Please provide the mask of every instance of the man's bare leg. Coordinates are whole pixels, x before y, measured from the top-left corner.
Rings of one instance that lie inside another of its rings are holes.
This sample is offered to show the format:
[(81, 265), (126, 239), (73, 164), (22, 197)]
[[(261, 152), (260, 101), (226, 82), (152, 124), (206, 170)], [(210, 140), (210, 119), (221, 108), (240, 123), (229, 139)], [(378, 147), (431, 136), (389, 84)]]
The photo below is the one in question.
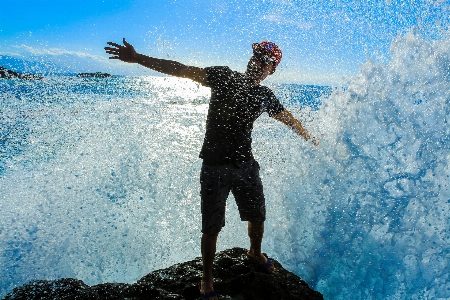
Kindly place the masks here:
[[(249, 256), (257, 261), (262, 264), (267, 263), (267, 258), (263, 255), (261, 251), (261, 247), (264, 231), (264, 222), (260, 223), (254, 223), (248, 222), (248, 235), (250, 239), (250, 249), (248, 253)], [(276, 270), (274, 266), (271, 266), (268, 271), (273, 274)]]
[[(218, 233), (214, 234), (203, 234), (201, 241), (201, 247), (203, 267), (203, 274), (200, 289), (200, 293), (207, 293), (213, 291), (213, 275), (212, 273), (214, 257), (215, 257), (217, 237), (218, 237)], [(217, 297), (208, 298), (212, 300), (217, 300)]]

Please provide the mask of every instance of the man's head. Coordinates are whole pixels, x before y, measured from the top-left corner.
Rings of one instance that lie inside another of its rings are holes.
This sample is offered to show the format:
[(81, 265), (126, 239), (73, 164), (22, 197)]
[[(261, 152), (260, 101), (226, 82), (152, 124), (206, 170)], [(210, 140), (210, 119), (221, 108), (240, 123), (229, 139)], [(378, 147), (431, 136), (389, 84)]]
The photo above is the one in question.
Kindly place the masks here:
[(282, 53), (278, 46), (274, 42), (264, 41), (260, 43), (252, 43), (253, 55), (248, 64), (246, 73), (255, 81), (258, 83), (265, 79), (269, 75), (273, 74), (276, 68), (280, 62), (282, 57)]

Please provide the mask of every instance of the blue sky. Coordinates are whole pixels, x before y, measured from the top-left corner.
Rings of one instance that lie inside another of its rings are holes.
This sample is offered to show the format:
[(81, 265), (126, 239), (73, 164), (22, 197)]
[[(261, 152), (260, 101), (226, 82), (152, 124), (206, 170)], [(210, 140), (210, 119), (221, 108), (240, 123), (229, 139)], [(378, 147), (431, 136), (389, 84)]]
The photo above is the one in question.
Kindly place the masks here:
[(449, 25), (450, 1), (396, 1), (392, 0), (368, 1), (299, 1), (279, 0), (275, 1), (213, 0), (121, 0), (0, 0), (0, 54), (41, 61), (55, 61), (66, 65), (67, 70), (79, 72), (96, 70), (126, 75), (151, 75), (156, 74), (137, 66), (109, 60), (103, 49), (107, 41), (120, 42), (124, 36), (139, 52), (162, 58), (167, 58), (202, 67), (213, 65), (227, 65), (238, 71), (243, 71), (251, 54), (250, 47), (251, 43), (267, 39), (275, 41), (283, 49), (283, 59), (278, 70), (272, 77), (272, 81), (321, 84), (341, 82), (342, 77), (356, 75), (359, 65), (368, 59), (387, 60), (389, 56), (389, 48), (391, 39), (416, 27), (428, 38), (439, 38), (439, 31)]

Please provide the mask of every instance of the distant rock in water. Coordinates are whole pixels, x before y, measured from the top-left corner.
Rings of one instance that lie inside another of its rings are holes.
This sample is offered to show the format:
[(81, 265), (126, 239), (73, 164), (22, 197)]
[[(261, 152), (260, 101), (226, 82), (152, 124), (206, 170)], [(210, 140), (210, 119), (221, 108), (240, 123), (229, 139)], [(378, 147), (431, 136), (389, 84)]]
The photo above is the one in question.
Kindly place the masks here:
[[(157, 270), (145, 276), (133, 284), (115, 283), (108, 283), (91, 286), (86, 285), (83, 281), (69, 278), (56, 280), (35, 280), (15, 289), (4, 298), (4, 300), (21, 299), (31, 300), (37, 299), (147, 299), (164, 300), (168, 299), (187, 300), (199, 299), (199, 284), (202, 273), (202, 265), (200, 257), (190, 261), (174, 265), (166, 269)], [(216, 256), (214, 263), (215, 290), (219, 295), (219, 299), (260, 300), (283, 300), (324, 299), (320, 293), (311, 289), (307, 284), (296, 275), (284, 269), (279, 262), (273, 260), (278, 271), (274, 274), (266, 274), (259, 271), (257, 266), (246, 257), (247, 250), (240, 248), (234, 248), (219, 252)]]
[(77, 74), (77, 77), (81, 77), (96, 78), (101, 78), (116, 77), (107, 73), (96, 72), (94, 73), (81, 73)]
[(38, 75), (32, 74), (24, 74), (12, 71), (0, 66), (0, 78), (4, 78), (9, 79), (15, 78), (28, 80), (33, 79), (42, 79), (43, 77)]

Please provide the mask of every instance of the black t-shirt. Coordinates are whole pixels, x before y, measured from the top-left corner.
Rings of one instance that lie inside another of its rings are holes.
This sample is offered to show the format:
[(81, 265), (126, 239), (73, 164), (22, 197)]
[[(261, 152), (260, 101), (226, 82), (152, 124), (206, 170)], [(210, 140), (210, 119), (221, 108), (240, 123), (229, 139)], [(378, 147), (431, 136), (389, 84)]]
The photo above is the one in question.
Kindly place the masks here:
[(211, 67), (207, 69), (207, 79), (206, 86), (211, 87), (211, 97), (206, 125), (206, 132), (204, 141), (200, 156), (206, 164), (214, 165), (233, 164), (239, 164), (253, 158), (251, 146), (252, 141), (251, 134), (254, 122), (263, 112), (267, 112), (271, 116), (275, 115), (284, 110), (284, 108), (271, 90), (267, 87), (259, 85), (249, 85), (245, 79), (243, 74), (233, 71), (227, 67)]

